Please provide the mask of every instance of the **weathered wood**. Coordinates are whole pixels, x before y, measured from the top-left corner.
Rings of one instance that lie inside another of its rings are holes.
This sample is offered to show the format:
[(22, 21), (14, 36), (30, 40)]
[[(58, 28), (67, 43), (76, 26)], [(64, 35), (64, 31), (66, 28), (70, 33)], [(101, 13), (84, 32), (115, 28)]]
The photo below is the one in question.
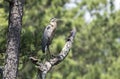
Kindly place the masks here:
[(64, 46), (62, 50), (59, 54), (59, 55), (54, 57), (50, 59), (44, 63), (39, 62), (38, 59), (34, 58), (35, 57), (30, 57), (31, 61), (36, 65), (37, 65), (39, 77), (38, 79), (45, 79), (46, 75), (51, 69), (52, 67), (58, 64), (63, 61), (68, 54), (72, 46), (73, 40), (75, 36), (76, 32), (76, 31), (75, 27), (71, 32), (70, 35), (69, 35), (65, 45)]

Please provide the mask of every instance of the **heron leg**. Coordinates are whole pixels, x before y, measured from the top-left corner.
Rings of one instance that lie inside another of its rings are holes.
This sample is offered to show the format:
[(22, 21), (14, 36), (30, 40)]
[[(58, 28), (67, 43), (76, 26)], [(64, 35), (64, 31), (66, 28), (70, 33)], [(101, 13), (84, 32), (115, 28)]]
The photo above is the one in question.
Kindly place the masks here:
[(47, 47), (49, 55), (51, 56), (50, 50), (48, 45), (48, 47)]
[(53, 55), (52, 55), (50, 51), (49, 46), (47, 47), (50, 58), (53, 58), (55, 56)]

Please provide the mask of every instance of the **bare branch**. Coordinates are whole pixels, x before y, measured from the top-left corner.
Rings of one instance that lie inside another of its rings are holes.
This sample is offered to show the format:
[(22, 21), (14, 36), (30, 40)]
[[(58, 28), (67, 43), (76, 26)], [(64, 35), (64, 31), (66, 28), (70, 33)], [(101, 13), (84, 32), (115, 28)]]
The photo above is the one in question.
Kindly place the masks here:
[(73, 40), (75, 36), (76, 32), (76, 31), (75, 27), (71, 32), (69, 36), (68, 37), (67, 41), (62, 50), (59, 54), (59, 55), (52, 59), (49, 60), (51, 61), (49, 61), (53, 66), (59, 64), (60, 62), (64, 60), (64, 59), (68, 54), (72, 46)]
[(57, 54), (59, 55), (52, 58), (48, 60), (50, 61), (46, 61), (45, 63), (40, 63), (37, 61), (39, 60), (33, 57), (30, 57), (30, 59), (31, 59), (33, 63), (37, 65), (39, 75), (39, 79), (45, 79), (46, 75), (48, 72), (49, 71), (50, 71), (52, 67), (58, 64), (63, 61), (68, 54), (72, 46), (73, 40), (75, 36), (76, 32), (76, 31), (75, 27), (71, 32), (70, 35), (69, 35), (65, 45), (64, 46), (62, 50), (59, 54)]

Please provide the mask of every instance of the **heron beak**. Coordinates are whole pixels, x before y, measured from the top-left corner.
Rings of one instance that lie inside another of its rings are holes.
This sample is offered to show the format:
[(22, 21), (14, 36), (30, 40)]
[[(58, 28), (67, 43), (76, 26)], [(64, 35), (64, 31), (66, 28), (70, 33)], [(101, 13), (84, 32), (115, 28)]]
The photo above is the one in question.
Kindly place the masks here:
[(58, 19), (56, 20), (62, 22), (64, 20), (62, 19)]

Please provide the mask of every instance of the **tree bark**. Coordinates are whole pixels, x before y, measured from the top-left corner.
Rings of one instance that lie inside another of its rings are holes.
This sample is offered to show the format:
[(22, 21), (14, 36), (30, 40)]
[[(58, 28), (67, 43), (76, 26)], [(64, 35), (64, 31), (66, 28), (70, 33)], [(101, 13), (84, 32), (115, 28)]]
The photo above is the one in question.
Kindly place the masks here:
[(7, 46), (6, 53), (5, 64), (3, 74), (3, 79), (16, 79), (17, 75), (18, 67), (18, 62), (19, 56), (18, 58), (20, 46), (20, 35), (22, 24), (23, 8), (23, 6), (20, 0), (5, 0), (9, 2), (9, 23), (8, 27), (7, 42)]

